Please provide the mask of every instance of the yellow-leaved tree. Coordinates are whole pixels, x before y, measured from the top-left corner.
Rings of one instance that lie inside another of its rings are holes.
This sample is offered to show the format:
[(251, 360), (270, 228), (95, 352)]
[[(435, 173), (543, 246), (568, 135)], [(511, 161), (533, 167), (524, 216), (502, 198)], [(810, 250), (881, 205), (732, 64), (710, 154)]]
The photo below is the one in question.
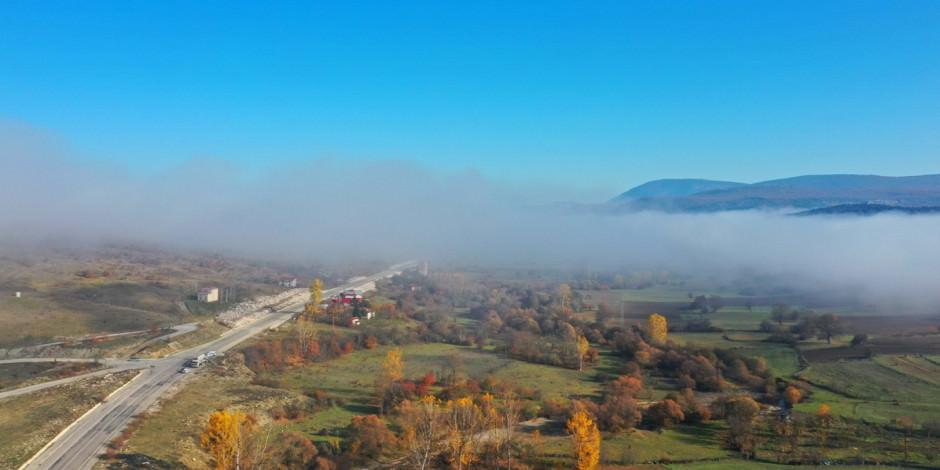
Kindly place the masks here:
[(664, 316), (654, 313), (648, 317), (647, 330), (650, 342), (654, 344), (662, 344), (666, 343), (668, 327), (667, 319)]
[(448, 457), (453, 468), (457, 470), (463, 470), (473, 463), (477, 458), (478, 447), (482, 444), (482, 435), (485, 423), (485, 415), (469, 396), (446, 402), (445, 411), (445, 420), (447, 428), (446, 443)]
[(218, 410), (212, 413), (200, 437), (200, 444), (211, 455), (217, 470), (226, 470), (240, 468), (246, 464), (245, 453), (247, 440), (254, 427), (255, 419), (249, 415), (239, 411)]
[(382, 365), (384, 376), (384, 380), (388, 383), (396, 382), (402, 380), (404, 377), (402, 352), (400, 348), (395, 348), (388, 351)]
[(600, 450), (601, 438), (597, 426), (587, 412), (582, 410), (575, 413), (567, 423), (567, 430), (571, 434), (574, 444), (575, 452), (577, 461), (576, 466), (576, 470), (594, 470), (598, 466), (600, 458)]
[(585, 357), (590, 349), (590, 345), (588, 341), (585, 336), (580, 336), (577, 341), (577, 345), (579, 364), (579, 372), (583, 371), (583, 365)]
[(318, 278), (313, 280), (309, 288), (310, 296), (310, 301), (305, 305), (305, 312), (309, 315), (314, 315), (318, 313), (320, 304), (321, 304), (323, 295), (322, 290), (323, 285), (321, 280)]

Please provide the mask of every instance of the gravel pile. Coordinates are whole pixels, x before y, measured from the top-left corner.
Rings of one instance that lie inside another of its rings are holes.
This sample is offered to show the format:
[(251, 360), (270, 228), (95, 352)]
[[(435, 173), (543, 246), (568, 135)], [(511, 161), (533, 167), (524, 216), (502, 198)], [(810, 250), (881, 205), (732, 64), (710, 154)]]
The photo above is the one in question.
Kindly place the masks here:
[(262, 309), (267, 306), (275, 306), (297, 296), (306, 294), (307, 289), (301, 288), (290, 289), (275, 295), (260, 297), (237, 304), (231, 308), (221, 313), (217, 316), (217, 320), (227, 326), (232, 327), (236, 326), (243, 321), (263, 313)]

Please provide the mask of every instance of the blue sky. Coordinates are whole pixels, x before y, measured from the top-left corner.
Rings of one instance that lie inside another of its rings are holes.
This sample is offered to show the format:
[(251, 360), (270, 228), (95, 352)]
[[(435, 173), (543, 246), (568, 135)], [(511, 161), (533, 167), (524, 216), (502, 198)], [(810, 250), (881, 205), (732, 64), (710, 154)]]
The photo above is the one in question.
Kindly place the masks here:
[(223, 158), (249, 169), (319, 157), (356, 160), (399, 159), (447, 171), (471, 168), (497, 180), (539, 182), (615, 191), (659, 177), (704, 177), (750, 181), (810, 173), (920, 174), (940, 171), (940, 1), (558, 2), (175, 2), (17, 1), (0, 1), (0, 118), (23, 122), (60, 136), (80, 158), (113, 162), (140, 172), (160, 171), (194, 158)]

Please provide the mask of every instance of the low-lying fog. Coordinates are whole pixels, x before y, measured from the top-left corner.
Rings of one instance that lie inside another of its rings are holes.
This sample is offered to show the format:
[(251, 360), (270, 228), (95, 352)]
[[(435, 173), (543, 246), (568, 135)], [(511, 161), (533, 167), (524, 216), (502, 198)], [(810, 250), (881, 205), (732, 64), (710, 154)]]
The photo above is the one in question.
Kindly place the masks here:
[(223, 161), (195, 160), (164, 172), (144, 176), (121, 169), (72, 159), (50, 139), (19, 126), (0, 126), (0, 243), (9, 244), (49, 240), (108, 241), (140, 241), (187, 248), (280, 259), (338, 261), (346, 257), (378, 257), (393, 261), (414, 258), (479, 265), (518, 266), (561, 266), (597, 269), (669, 269), (684, 272), (729, 275), (752, 272), (776, 276), (799, 287), (830, 287), (853, 290), (870, 300), (894, 304), (898, 301), (919, 311), (936, 313), (940, 304), (940, 217), (888, 215), (853, 218), (792, 217), (774, 213), (746, 212), (691, 215), (649, 213), (615, 216), (564, 213), (551, 209), (548, 203), (569, 197), (555, 188), (501, 184), (471, 172), (438, 172), (395, 161), (359, 162), (320, 160), (250, 173)]

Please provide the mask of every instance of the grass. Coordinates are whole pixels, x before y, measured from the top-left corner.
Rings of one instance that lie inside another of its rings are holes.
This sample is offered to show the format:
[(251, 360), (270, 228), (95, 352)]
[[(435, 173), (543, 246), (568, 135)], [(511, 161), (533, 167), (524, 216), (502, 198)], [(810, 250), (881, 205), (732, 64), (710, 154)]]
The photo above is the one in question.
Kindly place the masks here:
[[(198, 435), (209, 413), (214, 409), (234, 407), (247, 410), (263, 418), (274, 405), (302, 399), (305, 392), (317, 389), (343, 400), (345, 404), (320, 410), (295, 421), (279, 424), (285, 430), (301, 431), (316, 441), (337, 441), (332, 433), (347, 426), (354, 415), (378, 412), (374, 407), (374, 382), (389, 347), (382, 347), (372, 350), (360, 350), (330, 361), (303, 365), (282, 372), (262, 374), (260, 378), (277, 383), (277, 389), (250, 384), (251, 374), (237, 374), (210, 369), (193, 376), (188, 384), (173, 397), (163, 402), (162, 408), (147, 419), (123, 449), (123, 453), (142, 453), (156, 459), (183, 463), (190, 468), (204, 465), (204, 456), (197, 446)], [(519, 386), (527, 386), (542, 393), (545, 398), (596, 394), (600, 385), (593, 380), (598, 371), (587, 371), (581, 374), (573, 370), (516, 361), (492, 352), (445, 344), (433, 343), (402, 346), (406, 376), (417, 378), (430, 371), (439, 376), (455, 365), (459, 374), (471, 377), (493, 376)]]
[(91, 363), (75, 363), (65, 362), (61, 363), (44, 362), (40, 363), (22, 363), (0, 364), (0, 390), (23, 386), (33, 383), (57, 379), (72, 376), (93, 370), (96, 366)]
[(749, 357), (762, 357), (766, 359), (768, 365), (778, 377), (790, 377), (799, 370), (799, 362), (797, 352), (792, 348), (786, 345), (775, 343), (765, 342), (766, 334), (758, 333), (671, 333), (669, 336), (672, 340), (684, 345), (695, 345), (732, 350)]
[(44, 375), (57, 365), (53, 363), (19, 363), (15, 364), (0, 364), (0, 390), (20, 385), (30, 380)]
[[(905, 402), (930, 403), (940, 403), (940, 390), (935, 384), (883, 364), (887, 359), (877, 360), (849, 360), (814, 364), (807, 368), (801, 375), (811, 382), (851, 398), (879, 401), (889, 399)], [(940, 366), (933, 366), (936, 372), (940, 372)]]
[[(489, 376), (520, 386), (525, 386), (541, 392), (544, 398), (564, 398), (572, 396), (597, 394), (600, 385), (594, 381), (595, 371), (590, 371), (580, 374), (574, 370), (517, 361), (492, 352), (479, 351), (474, 348), (435, 343), (402, 346), (406, 377), (417, 378), (430, 371), (439, 377), (448, 373), (453, 363), (459, 375), (479, 378)], [(264, 376), (282, 382), (286, 388), (300, 391), (318, 389), (347, 400), (348, 414), (333, 412), (315, 416), (310, 425), (314, 427), (334, 427), (339, 424), (346, 425), (350, 417), (357, 412), (375, 412), (372, 408), (374, 381), (381, 369), (381, 364), (389, 348), (384, 347), (371, 350), (358, 351), (331, 361), (311, 364)]]
[(92, 378), (67, 385), (48, 389), (21, 396), (0, 400), (0, 468), (16, 468), (27, 460), (50, 440), (72, 422), (96, 404), (104, 397), (134, 376), (137, 372), (124, 372), (101, 377)]
[(188, 468), (207, 468), (204, 454), (198, 447), (199, 435), (210, 413), (216, 409), (229, 408), (247, 409), (264, 418), (263, 410), (280, 401), (290, 399), (293, 395), (287, 391), (251, 385), (245, 375), (229, 375), (213, 374), (210, 369), (192, 376), (175, 395), (164, 399), (159, 410), (148, 417), (129, 440), (121, 452), (129, 454), (143, 453), (156, 459), (179, 463)]
[(813, 412), (820, 403), (829, 404), (834, 415), (878, 423), (888, 423), (902, 416), (912, 417), (918, 423), (940, 419), (940, 387), (937, 383), (940, 372), (940, 366), (923, 357), (909, 356), (878, 356), (874, 359), (856, 360), (845, 360), (813, 364), (800, 375), (822, 388), (815, 386), (811, 402), (796, 406), (799, 411)]
[(673, 461), (704, 460), (728, 457), (730, 452), (720, 449), (719, 434), (721, 427), (718, 423), (709, 423), (698, 426), (680, 426), (660, 432), (640, 430), (605, 436), (602, 442), (602, 462), (609, 464), (620, 464), (663, 463)]
[(691, 319), (703, 318), (711, 320), (713, 326), (727, 330), (746, 331), (752, 331), (757, 330), (761, 322), (769, 318), (771, 307), (767, 306), (760, 306), (754, 307), (750, 310), (742, 306), (725, 306), (717, 312), (703, 315), (695, 313), (684, 314), (682, 318)]
[(229, 329), (213, 320), (207, 320), (199, 323), (198, 328), (194, 331), (177, 336), (166, 340), (162, 340), (147, 346), (142, 350), (138, 351), (135, 355), (141, 357), (153, 358), (164, 357), (170, 354), (206, 343), (217, 338)]
[(182, 302), (192, 296), (195, 286), (209, 284), (237, 286), (240, 294), (248, 296), (276, 291), (277, 287), (256, 280), (276, 277), (277, 270), (237, 259), (222, 259), (216, 256), (183, 256), (151, 250), (107, 247), (95, 250), (70, 253), (64, 250), (34, 253), (0, 258), (0, 290), (6, 292), (21, 291), (22, 298), (6, 295), (0, 297), (0, 348), (5, 348), (51, 342), (59, 338), (74, 338), (89, 334), (149, 329), (153, 325), (163, 326), (184, 323), (203, 318), (212, 312), (191, 312)]

